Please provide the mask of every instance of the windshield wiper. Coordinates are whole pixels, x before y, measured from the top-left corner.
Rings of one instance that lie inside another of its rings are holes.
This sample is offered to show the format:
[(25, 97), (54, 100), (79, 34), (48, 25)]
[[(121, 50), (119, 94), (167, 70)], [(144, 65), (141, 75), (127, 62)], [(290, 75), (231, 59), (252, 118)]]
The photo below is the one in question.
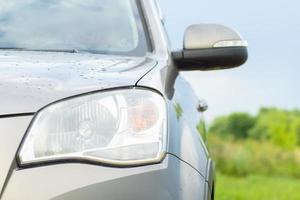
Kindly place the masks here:
[(21, 51), (25, 49), (24, 48), (20, 48), (8, 47), (0, 47), (0, 50), (17, 50)]
[(76, 49), (25, 49), (28, 51), (37, 51), (52, 52), (62, 52), (72, 53), (76, 53), (80, 52)]
[(0, 50), (7, 50), (22, 51), (36, 51), (51, 52), (62, 52), (73, 53), (77, 53), (80, 52), (76, 49), (32, 49), (22, 48), (6, 47), (0, 47)]

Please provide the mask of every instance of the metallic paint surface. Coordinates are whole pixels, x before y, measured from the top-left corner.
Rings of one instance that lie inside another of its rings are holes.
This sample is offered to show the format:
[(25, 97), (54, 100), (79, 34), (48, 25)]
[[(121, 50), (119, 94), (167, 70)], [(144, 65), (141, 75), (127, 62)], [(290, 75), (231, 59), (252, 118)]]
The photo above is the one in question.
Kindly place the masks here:
[(240, 35), (235, 31), (230, 28), (227, 27), (222, 25), (212, 24), (203, 24), (197, 25), (199, 24), (195, 25), (192, 25), (186, 29), (185, 35), (184, 38), (184, 49), (188, 50), (199, 49), (211, 48), (215, 46), (218, 42), (231, 41), (243, 41)]
[(3, 196), (2, 200), (18, 200), (22, 199), (39, 200), (44, 200), (48, 199), (55, 200), (80, 200), (82, 199), (95, 200), (101, 199), (110, 200), (198, 200), (203, 198), (205, 194), (204, 188), (206, 183), (204, 178), (198, 174), (195, 170), (185, 163), (170, 155), (161, 164), (132, 168), (113, 168), (101, 166), (96, 166), (84, 164), (65, 164), (55, 165), (23, 170), (16, 170), (14, 171)]
[(124, 86), (134, 86), (139, 79), (147, 72), (156, 65), (155, 60), (147, 57), (126, 57), (108, 56), (85, 53), (37, 52), (23, 51), (0, 51), (0, 115), (24, 113), (31, 113), (37, 111), (48, 104), (61, 99), (80, 94), (110, 88)]
[(10, 168), (15, 159), (15, 156), (18, 148), (23, 137), (30, 122), (32, 118), (31, 116), (26, 116), (24, 117), (0, 118), (0, 194), (2, 188), (9, 173)]

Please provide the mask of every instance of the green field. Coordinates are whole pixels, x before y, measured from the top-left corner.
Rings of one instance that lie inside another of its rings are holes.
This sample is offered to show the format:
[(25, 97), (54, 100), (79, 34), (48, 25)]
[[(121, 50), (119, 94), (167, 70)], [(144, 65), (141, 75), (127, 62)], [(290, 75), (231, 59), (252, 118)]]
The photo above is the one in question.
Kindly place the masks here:
[(215, 200), (300, 200), (300, 180), (298, 179), (283, 177), (270, 177), (266, 176), (252, 175), (245, 177), (239, 177), (239, 178), (218, 174), (217, 177), (216, 196)]

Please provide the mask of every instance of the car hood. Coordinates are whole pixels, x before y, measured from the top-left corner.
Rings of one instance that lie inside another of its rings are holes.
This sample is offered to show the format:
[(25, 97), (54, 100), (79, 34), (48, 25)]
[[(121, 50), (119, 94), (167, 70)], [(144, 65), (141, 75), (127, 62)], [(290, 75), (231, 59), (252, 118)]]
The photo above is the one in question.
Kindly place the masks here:
[(135, 57), (126, 57), (108, 56), (96, 54), (48, 52), (12, 51), (0, 51), (0, 115), (5, 115), (27, 113), (33, 113), (50, 103), (71, 96), (94, 91), (116, 87), (127, 86), (132, 86), (136, 84), (139, 79), (156, 65), (156, 62), (148, 57), (139, 58)]

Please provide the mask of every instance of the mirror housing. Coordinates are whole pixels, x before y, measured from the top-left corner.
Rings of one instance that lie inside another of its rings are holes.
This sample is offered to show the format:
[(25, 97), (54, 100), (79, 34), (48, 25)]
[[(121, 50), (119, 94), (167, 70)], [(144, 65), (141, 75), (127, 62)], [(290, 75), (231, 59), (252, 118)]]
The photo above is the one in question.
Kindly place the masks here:
[(241, 38), (241, 37), (238, 33), (231, 29), (222, 25), (212, 24), (200, 24), (196, 25), (192, 25), (186, 29), (184, 39), (183, 50), (177, 51), (172, 53), (173, 58), (176, 64), (180, 70), (211, 70), (232, 68), (237, 67), (243, 64), (247, 61), (248, 56), (247, 47), (247, 42)]

